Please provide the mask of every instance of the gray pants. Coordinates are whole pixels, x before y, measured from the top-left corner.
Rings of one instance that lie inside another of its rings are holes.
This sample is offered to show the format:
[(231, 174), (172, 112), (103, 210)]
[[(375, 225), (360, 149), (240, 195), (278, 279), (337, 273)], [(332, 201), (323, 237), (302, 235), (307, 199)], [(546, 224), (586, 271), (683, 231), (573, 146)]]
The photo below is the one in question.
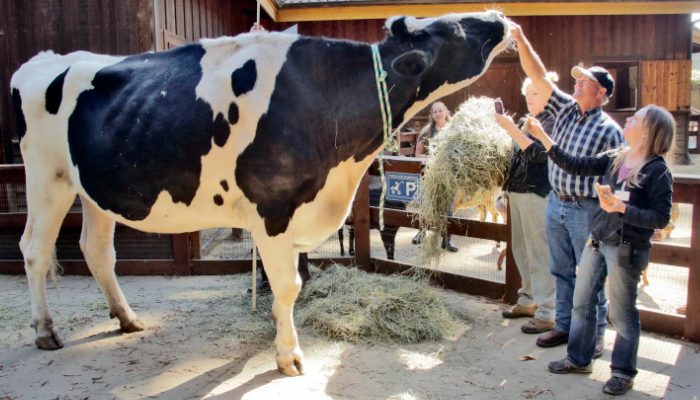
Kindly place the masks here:
[(549, 251), (546, 228), (546, 219), (547, 199), (532, 193), (516, 193), (510, 192), (509, 197), (512, 252), (522, 280), (522, 286), (519, 291), (518, 304), (523, 305), (530, 305), (534, 303), (538, 306), (535, 317), (544, 321), (554, 321), (555, 313), (555, 280), (549, 270)]

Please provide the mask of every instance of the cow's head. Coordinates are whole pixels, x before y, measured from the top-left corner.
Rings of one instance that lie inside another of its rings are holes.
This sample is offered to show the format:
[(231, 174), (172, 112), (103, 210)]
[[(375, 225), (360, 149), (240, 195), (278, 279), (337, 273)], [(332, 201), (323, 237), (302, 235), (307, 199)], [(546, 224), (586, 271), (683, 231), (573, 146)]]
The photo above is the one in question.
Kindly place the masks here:
[(485, 71), (493, 58), (509, 45), (509, 22), (501, 13), (494, 11), (480, 13), (450, 14), (435, 18), (418, 19), (411, 17), (393, 17), (386, 21), (387, 36), (381, 45), (382, 57), (385, 63), (391, 66), (388, 70), (390, 81), (406, 83), (411, 80), (418, 87), (414, 94), (414, 103), (406, 114), (411, 115), (436, 99), (468, 85)]

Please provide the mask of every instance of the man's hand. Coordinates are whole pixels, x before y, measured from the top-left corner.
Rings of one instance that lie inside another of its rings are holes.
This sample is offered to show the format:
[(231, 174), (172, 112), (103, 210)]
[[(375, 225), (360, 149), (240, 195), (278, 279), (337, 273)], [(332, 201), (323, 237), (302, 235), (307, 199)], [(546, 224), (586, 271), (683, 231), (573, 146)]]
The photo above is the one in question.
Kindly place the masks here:
[(524, 36), (522, 30), (522, 28), (517, 24), (511, 21), (511, 27), (510, 32), (512, 39), (518, 43), (519, 43), (523, 40)]
[(250, 29), (250, 32), (265, 32), (266, 30), (260, 23), (259, 25), (256, 21)]

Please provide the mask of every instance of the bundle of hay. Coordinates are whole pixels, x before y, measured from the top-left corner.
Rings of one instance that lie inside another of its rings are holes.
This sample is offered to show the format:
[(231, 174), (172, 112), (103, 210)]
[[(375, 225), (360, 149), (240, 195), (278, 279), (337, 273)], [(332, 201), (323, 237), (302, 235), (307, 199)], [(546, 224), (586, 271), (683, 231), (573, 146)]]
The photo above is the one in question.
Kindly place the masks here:
[(451, 207), (457, 193), (461, 192), (466, 199), (483, 197), (484, 192), (491, 192), (503, 183), (509, 167), (513, 149), (512, 138), (495, 122), (494, 99), (485, 97), (471, 98), (461, 105), (450, 121), (430, 143), (429, 155), (423, 173), (418, 201), (419, 221), (422, 229), (432, 231), (434, 235), (428, 235), (422, 243), (422, 263), (426, 265), (439, 260), (441, 235), (446, 232), (446, 214)]
[(311, 328), (317, 333), (332, 339), (351, 342), (378, 343), (382, 342), (415, 343), (427, 340), (439, 340), (453, 331), (458, 325), (441, 299), (439, 291), (430, 286), (427, 282), (404, 276), (394, 275), (389, 276), (367, 273), (356, 268), (334, 265), (321, 272), (312, 271), (312, 278), (300, 294), (297, 311), (297, 321), (302, 326)]

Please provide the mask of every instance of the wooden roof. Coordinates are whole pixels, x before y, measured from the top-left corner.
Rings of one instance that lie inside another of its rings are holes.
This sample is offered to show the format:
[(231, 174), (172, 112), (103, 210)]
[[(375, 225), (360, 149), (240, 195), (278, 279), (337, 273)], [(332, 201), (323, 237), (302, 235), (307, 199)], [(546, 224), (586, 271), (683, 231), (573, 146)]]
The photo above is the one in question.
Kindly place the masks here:
[(262, 6), (271, 18), (278, 22), (288, 22), (375, 19), (383, 19), (395, 15), (410, 15), (418, 17), (426, 17), (440, 15), (452, 12), (472, 12), (490, 9), (499, 9), (509, 16), (545, 16), (568, 15), (629, 15), (652, 14), (688, 14), (700, 11), (700, 0), (635, 0), (595, 1), (573, 0), (567, 1), (551, 0), (529, 1), (497, 1), (457, 0), (444, 1), (438, 0), (259, 0)]

